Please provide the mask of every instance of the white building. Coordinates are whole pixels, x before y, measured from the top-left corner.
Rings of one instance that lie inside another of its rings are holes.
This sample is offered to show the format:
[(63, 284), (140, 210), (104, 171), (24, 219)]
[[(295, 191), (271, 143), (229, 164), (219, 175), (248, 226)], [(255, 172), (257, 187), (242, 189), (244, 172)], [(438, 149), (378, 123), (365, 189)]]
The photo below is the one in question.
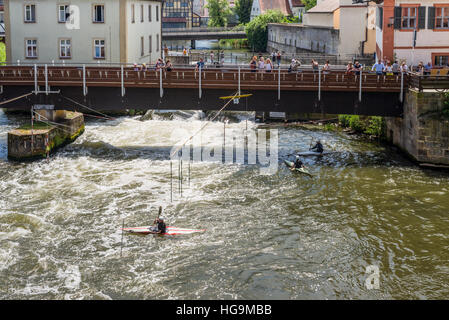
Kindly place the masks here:
[(376, 37), (375, 22), (376, 8), (375, 3), (367, 3), (355, 4), (350, 0), (318, 0), (317, 5), (306, 12), (303, 23), (307, 26), (324, 27), (332, 28), (339, 31), (339, 43), (338, 54), (341, 56), (348, 56), (356, 54), (375, 54), (375, 49)]
[(420, 61), (426, 64), (430, 62), (433, 66), (445, 66), (449, 65), (449, 2), (445, 0), (420, 1), (416, 0), (386, 0), (378, 6), (378, 11), (376, 43), (377, 57), (385, 59), (403, 61), (410, 65), (418, 65)]
[(4, 15), (6, 34), (7, 62), (15, 63), (19, 60), (25, 63), (48, 63), (53, 61), (57, 63), (99, 63), (154, 63), (161, 55), (161, 0), (155, 0), (53, 0), (40, 1), (24, 0), (4, 0)]

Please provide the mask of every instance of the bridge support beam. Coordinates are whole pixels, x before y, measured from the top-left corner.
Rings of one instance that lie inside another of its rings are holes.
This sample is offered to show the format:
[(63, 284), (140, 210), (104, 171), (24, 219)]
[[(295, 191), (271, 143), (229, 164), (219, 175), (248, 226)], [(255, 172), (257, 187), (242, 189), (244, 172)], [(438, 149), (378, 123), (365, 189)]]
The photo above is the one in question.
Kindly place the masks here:
[(191, 49), (196, 49), (196, 40), (192, 39), (191, 42)]

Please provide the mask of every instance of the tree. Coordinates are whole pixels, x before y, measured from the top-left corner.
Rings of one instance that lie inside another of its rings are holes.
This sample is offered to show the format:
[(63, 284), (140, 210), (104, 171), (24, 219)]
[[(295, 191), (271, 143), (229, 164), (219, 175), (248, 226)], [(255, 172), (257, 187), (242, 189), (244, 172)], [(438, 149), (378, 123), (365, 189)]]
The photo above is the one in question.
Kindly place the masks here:
[(226, 0), (209, 0), (207, 5), (205, 6), (208, 8), (209, 12), (209, 20), (208, 25), (212, 27), (223, 27), (227, 26), (227, 17), (231, 12), (229, 8), (228, 1)]
[(265, 51), (267, 46), (268, 32), (267, 27), (268, 23), (280, 23), (284, 21), (284, 16), (281, 11), (277, 10), (269, 10), (263, 14), (256, 17), (246, 25), (245, 30), (247, 37), (249, 46), (256, 51)]
[(305, 9), (306, 11), (312, 8), (317, 5), (317, 0), (301, 0), (301, 2), (305, 5)]
[(251, 12), (253, 1), (254, 0), (237, 0), (235, 3), (235, 11), (239, 18), (239, 23), (244, 24), (248, 23), (250, 20)]

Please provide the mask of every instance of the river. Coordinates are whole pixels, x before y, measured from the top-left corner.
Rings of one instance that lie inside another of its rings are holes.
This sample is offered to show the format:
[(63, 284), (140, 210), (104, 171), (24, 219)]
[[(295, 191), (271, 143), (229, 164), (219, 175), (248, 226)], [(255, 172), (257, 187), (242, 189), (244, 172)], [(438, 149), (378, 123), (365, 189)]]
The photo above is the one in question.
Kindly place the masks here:
[[(28, 119), (22, 116), (6, 115), (0, 112), (0, 299), (447, 299), (449, 292), (448, 240), (449, 206), (449, 173), (418, 168), (392, 148), (341, 133), (305, 130), (300, 128), (278, 128), (279, 166), (275, 174), (262, 176), (257, 165), (192, 161), (189, 185), (185, 163), (182, 198), (174, 181), (173, 202), (170, 202), (170, 148), (180, 140), (171, 134), (180, 128), (191, 132), (206, 122), (196, 119), (153, 120), (142, 122), (135, 118), (123, 117), (113, 121), (86, 121), (86, 132), (72, 144), (65, 147), (46, 160), (29, 163), (16, 163), (7, 160), (6, 132)], [(207, 232), (188, 235), (167, 237), (123, 235), (120, 230), (124, 220), (126, 226), (148, 225), (155, 218), (159, 206), (163, 206), (165, 218), (169, 225), (188, 228), (204, 228)], [(311, 178), (291, 172), (281, 163), (293, 150), (308, 150), (311, 139), (322, 138), (327, 149), (337, 151), (319, 158), (307, 157), (304, 161), (315, 176)], [(369, 289), (366, 285), (368, 265), (379, 269), (379, 289)], [(221, 145), (222, 136), (204, 133), (203, 143)], [(210, 121), (208, 128), (221, 132), (224, 123)], [(244, 129), (246, 122), (228, 123), (228, 128)], [(177, 162), (173, 162), (173, 175), (177, 177)], [(248, 129), (255, 130), (256, 124), (249, 122)]]

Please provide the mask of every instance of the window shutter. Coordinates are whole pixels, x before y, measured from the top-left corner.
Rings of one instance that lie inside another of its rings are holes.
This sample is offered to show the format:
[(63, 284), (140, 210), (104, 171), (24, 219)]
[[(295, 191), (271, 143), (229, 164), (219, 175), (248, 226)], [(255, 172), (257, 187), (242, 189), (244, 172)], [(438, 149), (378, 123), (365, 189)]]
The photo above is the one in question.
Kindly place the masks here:
[(426, 11), (426, 7), (422, 6), (421, 5), (418, 9), (418, 29), (425, 29), (425, 25)]
[(400, 7), (395, 7), (394, 10), (394, 29), (401, 29), (401, 18), (402, 8)]
[(379, 22), (379, 26), (382, 31), (383, 27), (383, 7), (379, 7), (379, 17), (380, 21)]
[(428, 12), (428, 21), (427, 28), (430, 29), (434, 29), (435, 25), (435, 7), (430, 6)]

